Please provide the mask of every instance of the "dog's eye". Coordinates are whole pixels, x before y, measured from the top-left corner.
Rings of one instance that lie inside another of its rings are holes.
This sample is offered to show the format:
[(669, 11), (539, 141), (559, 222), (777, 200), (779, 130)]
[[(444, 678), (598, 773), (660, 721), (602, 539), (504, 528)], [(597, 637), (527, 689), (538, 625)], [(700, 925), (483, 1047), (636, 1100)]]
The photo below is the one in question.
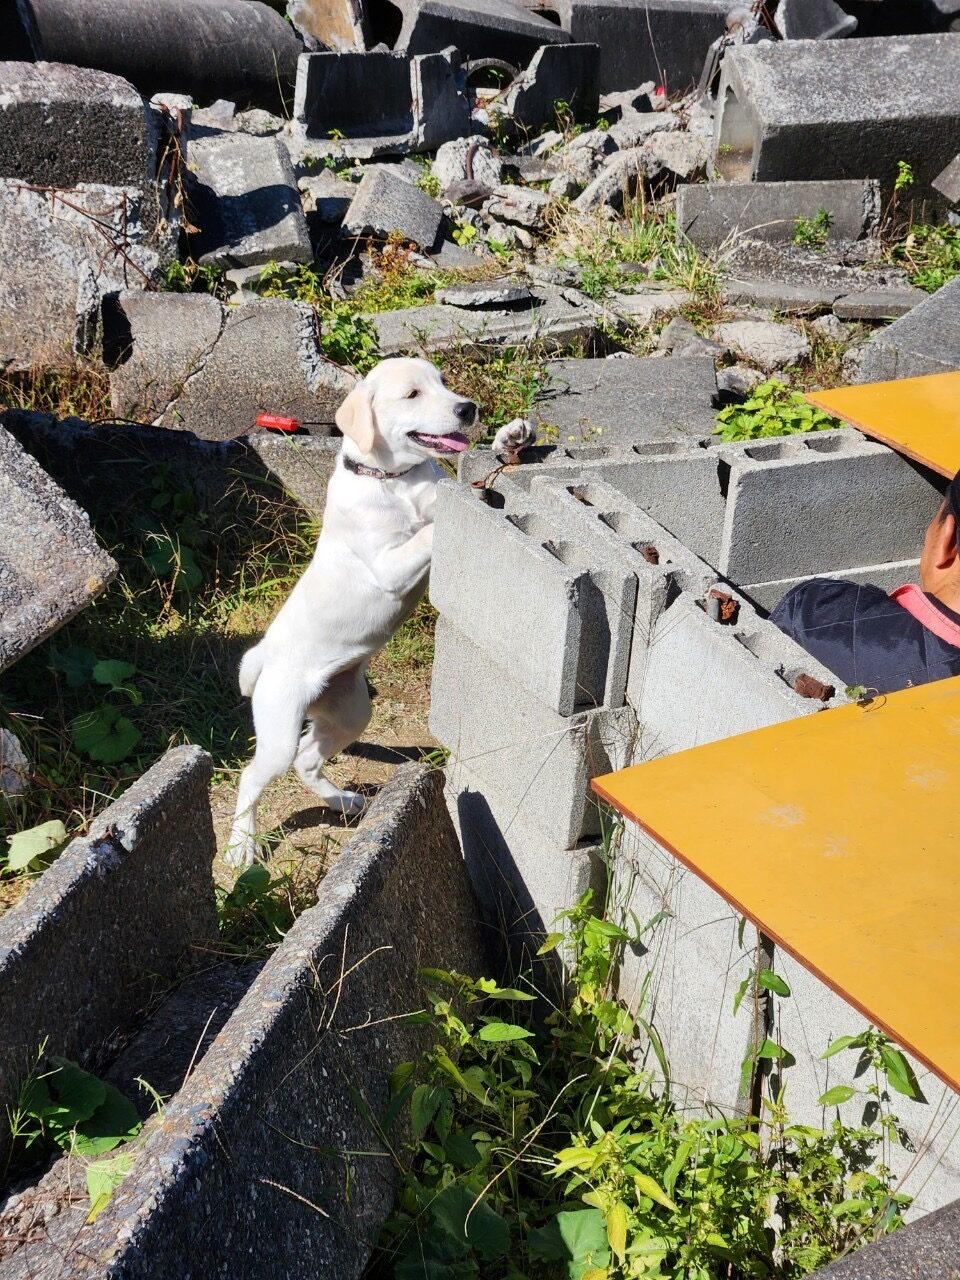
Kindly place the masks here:
[(406, 398), (411, 399), (416, 398), (420, 394), (418, 389), (414, 388), (408, 392)]

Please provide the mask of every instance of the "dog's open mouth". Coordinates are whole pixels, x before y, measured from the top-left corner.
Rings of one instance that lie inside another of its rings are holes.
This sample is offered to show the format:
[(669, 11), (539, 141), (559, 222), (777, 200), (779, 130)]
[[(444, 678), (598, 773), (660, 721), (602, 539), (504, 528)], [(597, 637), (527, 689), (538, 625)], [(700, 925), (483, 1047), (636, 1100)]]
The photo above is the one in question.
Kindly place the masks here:
[(431, 433), (415, 432), (410, 432), (408, 437), (422, 446), (436, 452), (443, 453), (458, 453), (469, 449), (469, 439), (461, 433), (452, 433), (448, 435), (436, 435)]

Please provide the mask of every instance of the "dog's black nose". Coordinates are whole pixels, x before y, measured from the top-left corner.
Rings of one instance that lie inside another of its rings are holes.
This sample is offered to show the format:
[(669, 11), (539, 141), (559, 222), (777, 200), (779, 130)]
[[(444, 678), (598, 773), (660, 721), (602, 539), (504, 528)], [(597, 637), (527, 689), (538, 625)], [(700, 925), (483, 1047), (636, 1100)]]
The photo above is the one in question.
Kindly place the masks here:
[(475, 420), (477, 412), (477, 407), (475, 402), (468, 400), (458, 401), (454, 408), (454, 412), (459, 421), (466, 423), (471, 423)]

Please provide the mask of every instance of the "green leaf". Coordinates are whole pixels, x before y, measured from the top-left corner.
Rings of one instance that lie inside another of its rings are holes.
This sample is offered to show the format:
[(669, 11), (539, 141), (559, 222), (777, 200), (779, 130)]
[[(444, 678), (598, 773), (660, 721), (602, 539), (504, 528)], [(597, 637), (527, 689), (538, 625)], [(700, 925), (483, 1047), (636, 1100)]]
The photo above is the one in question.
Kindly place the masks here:
[(7, 868), (11, 871), (22, 871), (35, 861), (44, 857), (66, 841), (68, 834), (64, 824), (59, 820), (51, 820), (34, 827), (15, 834), (8, 838)]
[(634, 1176), (634, 1182), (638, 1194), (646, 1196), (673, 1212), (680, 1212), (676, 1204), (666, 1193), (653, 1178), (648, 1175), (640, 1173)]
[(893, 1089), (914, 1101), (926, 1102), (912, 1067), (902, 1052), (889, 1045), (883, 1045), (880, 1049), (881, 1062), (885, 1077)]
[(122, 1154), (106, 1159), (92, 1162), (86, 1166), (85, 1173), (87, 1191), (91, 1204), (91, 1209), (86, 1219), (87, 1223), (93, 1222), (110, 1200), (114, 1191), (133, 1167), (134, 1157), (129, 1154)]
[(850, 1086), (841, 1084), (833, 1087), (823, 1094), (819, 1099), (819, 1103), (824, 1106), (837, 1106), (848, 1101), (856, 1095), (857, 1090)]
[(547, 936), (543, 943), (536, 953), (537, 956), (542, 956), (548, 954), (556, 949), (564, 941), (564, 934), (561, 932), (551, 932)]
[(844, 1050), (854, 1047), (863, 1047), (864, 1041), (864, 1034), (856, 1036), (842, 1036), (833, 1041), (826, 1051), (821, 1056), (822, 1061), (827, 1059)]
[(79, 689), (90, 681), (97, 660), (93, 651), (84, 646), (69, 646), (62, 650), (51, 644), (50, 655), (50, 666), (54, 671), (64, 675), (69, 689)]
[(431, 1085), (421, 1084), (414, 1089), (411, 1099), (411, 1126), (413, 1139), (419, 1139), (426, 1133), (436, 1113), (441, 1101), (441, 1090)]
[(534, 1032), (520, 1026), (499, 1021), (493, 1021), (486, 1024), (479, 1030), (478, 1037), (483, 1041), (496, 1043), (523, 1040), (533, 1037)]
[(473, 1168), (481, 1162), (481, 1156), (475, 1144), (465, 1132), (454, 1132), (449, 1134), (444, 1144), (446, 1156), (449, 1162), (463, 1168)]
[(769, 969), (761, 969), (757, 977), (757, 984), (761, 989), (769, 991), (781, 997), (789, 997), (791, 993), (788, 985), (784, 980)]
[(582, 1280), (585, 1272), (597, 1266), (606, 1266), (610, 1259), (606, 1225), (602, 1214), (596, 1207), (560, 1212), (545, 1226), (530, 1232), (527, 1243), (532, 1257), (548, 1261), (567, 1262), (567, 1275), (573, 1280)]
[(89, 1119), (76, 1126), (74, 1150), (82, 1155), (91, 1156), (105, 1153), (136, 1136), (142, 1126), (135, 1105), (111, 1084), (104, 1082), (105, 1100)]
[(396, 1095), (407, 1083), (415, 1068), (414, 1062), (402, 1062), (396, 1066), (389, 1076), (389, 1087), (391, 1096)]
[(71, 723), (71, 734), (75, 748), (93, 760), (104, 763), (116, 763), (126, 759), (140, 740), (140, 732), (128, 718), (122, 715), (116, 707), (107, 705), (78, 717)]
[(753, 975), (751, 974), (742, 980), (735, 995), (733, 1005), (733, 1014), (736, 1015), (749, 988), (753, 979)]
[(97, 662), (93, 668), (92, 675), (95, 682), (99, 684), (108, 686), (114, 690), (121, 689), (125, 680), (135, 674), (136, 668), (134, 664), (117, 659), (108, 659)]
[(503, 1257), (509, 1249), (509, 1226), (504, 1218), (465, 1186), (454, 1183), (443, 1190), (431, 1203), (430, 1212), (436, 1226), (459, 1242), (464, 1242), (487, 1260)]
[(59, 1057), (51, 1057), (51, 1063), (54, 1069), (46, 1078), (47, 1088), (58, 1110), (58, 1121), (72, 1127), (81, 1122), (88, 1120), (105, 1101), (107, 1089), (106, 1083), (69, 1060)]

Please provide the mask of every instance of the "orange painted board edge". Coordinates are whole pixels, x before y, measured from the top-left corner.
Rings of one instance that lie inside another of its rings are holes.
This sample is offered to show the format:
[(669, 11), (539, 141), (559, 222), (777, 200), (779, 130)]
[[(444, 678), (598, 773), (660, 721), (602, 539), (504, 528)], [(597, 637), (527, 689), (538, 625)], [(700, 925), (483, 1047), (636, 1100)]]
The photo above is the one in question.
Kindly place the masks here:
[(801, 965), (888, 1035), (901, 1047), (907, 1050), (943, 1082), (953, 1089), (960, 1092), (960, 1077), (955, 1079), (934, 1062), (894, 1027), (878, 1017), (860, 1000), (852, 996), (805, 957), (785, 939), (766, 925), (761, 917), (727, 892), (716, 880), (705, 874), (661, 833), (639, 816), (626, 808), (604, 785), (607, 778), (617, 777), (617, 772), (590, 780), (593, 791), (626, 818), (635, 823), (683, 865), (705, 883)]

